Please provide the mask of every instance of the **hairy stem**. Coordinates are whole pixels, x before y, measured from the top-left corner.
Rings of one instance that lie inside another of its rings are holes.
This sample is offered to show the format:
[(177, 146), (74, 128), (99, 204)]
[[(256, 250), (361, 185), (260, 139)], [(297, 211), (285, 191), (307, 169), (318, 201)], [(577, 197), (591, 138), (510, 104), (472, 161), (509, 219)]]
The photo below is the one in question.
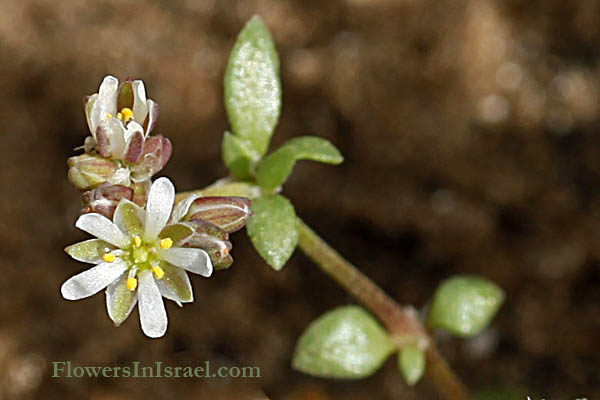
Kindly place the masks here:
[(381, 320), (396, 340), (399, 347), (410, 341), (426, 346), (427, 364), (427, 374), (435, 384), (439, 392), (446, 398), (450, 400), (466, 400), (471, 399), (468, 390), (450, 368), (439, 352), (418, 318), (417, 314), (412, 307), (402, 307), (390, 297), (378, 286), (332, 248), (298, 217), (298, 225), (300, 233), (298, 247), (326, 273), (342, 286)]

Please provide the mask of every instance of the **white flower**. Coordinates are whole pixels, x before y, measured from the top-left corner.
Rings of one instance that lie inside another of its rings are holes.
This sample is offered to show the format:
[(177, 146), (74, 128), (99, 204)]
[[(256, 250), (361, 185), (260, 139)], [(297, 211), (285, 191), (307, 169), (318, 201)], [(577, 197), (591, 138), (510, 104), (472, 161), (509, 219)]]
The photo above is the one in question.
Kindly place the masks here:
[[(111, 183), (128, 185), (130, 177), (137, 182), (148, 178), (147, 169), (152, 168), (155, 173), (159, 163), (161, 169), (165, 161), (161, 155), (151, 154), (152, 160), (145, 160), (148, 150), (144, 144), (157, 121), (159, 109), (157, 104), (152, 100), (146, 98), (144, 83), (140, 80), (133, 80), (129, 79), (121, 83), (114, 77), (109, 75), (105, 77), (99, 88), (98, 93), (85, 97), (84, 104), (86, 117), (92, 137), (87, 139), (84, 147), (88, 153), (95, 149), (101, 157), (120, 161), (122, 164), (153, 164), (138, 168), (146, 171), (136, 173), (135, 168), (131, 169), (124, 165), (114, 177)], [(165, 150), (170, 155), (170, 148)]]
[(153, 100), (147, 99), (143, 80), (126, 80), (120, 84), (117, 78), (109, 75), (103, 79), (98, 92), (85, 98), (85, 107), (86, 117), (90, 131), (98, 146), (100, 151), (116, 159), (125, 159), (131, 146), (139, 146), (139, 140), (147, 137), (154, 127), (158, 116), (158, 106)]
[(145, 210), (128, 200), (122, 199), (115, 211), (113, 221), (100, 214), (92, 213), (82, 215), (76, 223), (77, 227), (93, 235), (97, 238), (71, 245), (64, 250), (76, 260), (97, 265), (70, 278), (60, 287), (64, 299), (77, 300), (91, 296), (106, 288), (106, 303), (109, 316), (117, 326), (127, 318), (135, 305), (139, 303), (140, 322), (143, 332), (153, 338), (164, 336), (167, 328), (167, 317), (162, 297), (170, 299), (179, 304), (193, 301), (192, 290), (186, 270), (207, 277), (212, 274), (213, 266), (207, 251), (195, 248), (179, 247), (194, 234), (194, 230), (186, 223), (175, 223), (167, 225), (171, 215), (185, 215), (190, 203), (178, 204), (174, 210), (175, 190), (173, 184), (166, 178), (159, 178), (151, 185)]

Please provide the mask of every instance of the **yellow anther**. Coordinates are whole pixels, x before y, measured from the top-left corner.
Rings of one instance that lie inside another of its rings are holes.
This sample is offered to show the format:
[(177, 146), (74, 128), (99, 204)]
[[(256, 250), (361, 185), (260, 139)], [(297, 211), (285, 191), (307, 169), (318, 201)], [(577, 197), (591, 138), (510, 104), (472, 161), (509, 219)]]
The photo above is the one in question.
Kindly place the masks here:
[(105, 262), (111, 263), (115, 261), (116, 260), (116, 256), (114, 254), (108, 253), (106, 254), (104, 254), (103, 257), (102, 257)]
[(126, 121), (124, 122), (128, 122), (131, 119), (133, 118), (133, 111), (129, 108), (126, 107), (122, 108), (119, 114), (122, 116), (118, 118)]
[(160, 247), (165, 250), (171, 248), (173, 244), (173, 240), (170, 238), (169, 237), (162, 239), (160, 242)]
[(127, 289), (131, 291), (135, 290), (137, 286), (137, 279), (132, 277), (133, 278), (128, 278), (126, 282)]
[(113, 115), (111, 113), (107, 113), (105, 119), (107, 122)]
[(140, 237), (136, 235), (132, 238), (133, 246), (137, 248), (139, 248), (141, 245), (142, 241)]
[(122, 113), (118, 112), (117, 114), (117, 118), (120, 120), (124, 119), (123, 118), (123, 117)]
[(163, 269), (159, 266), (153, 266), (152, 269), (154, 275), (157, 279), (161, 279), (164, 275), (165, 273)]

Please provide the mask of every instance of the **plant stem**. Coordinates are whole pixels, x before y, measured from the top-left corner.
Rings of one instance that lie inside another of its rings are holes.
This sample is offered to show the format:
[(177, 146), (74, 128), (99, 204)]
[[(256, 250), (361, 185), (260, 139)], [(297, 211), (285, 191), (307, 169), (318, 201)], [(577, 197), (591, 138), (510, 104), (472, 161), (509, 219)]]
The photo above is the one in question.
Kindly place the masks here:
[[(427, 360), (426, 372), (435, 385), (442, 396), (450, 400), (471, 400), (469, 391), (452, 370), (439, 352), (434, 342), (418, 318), (418, 313), (411, 307), (402, 307), (364, 274), (340, 255), (298, 217), (299, 239), (298, 247), (325, 272), (343, 287), (381, 320), (391, 334), (398, 348), (414, 343), (425, 349)], [(258, 197), (261, 193), (260, 188), (250, 183), (232, 181), (225, 179), (214, 184), (204, 189), (177, 194), (176, 202), (193, 193), (208, 196), (242, 196), (250, 198)]]
[(406, 310), (402, 308), (390, 297), (372, 281), (346, 260), (313, 231), (308, 225), (298, 218), (299, 236), (299, 248), (308, 256), (325, 272), (374, 313), (383, 323), (391, 333), (405, 337), (416, 339), (426, 339), (427, 335), (419, 321), (417, 320), (415, 311), (411, 309)]
[(408, 341), (412, 341), (426, 346), (427, 366), (427, 374), (432, 380), (440, 393), (449, 400), (470, 400), (470, 394), (465, 386), (454, 373), (441, 355), (420, 321), (414, 309), (410, 307), (402, 307), (389, 296), (378, 286), (332, 248), (298, 217), (299, 237), (298, 247), (323, 270), (377, 316), (388, 329), (400, 347)]

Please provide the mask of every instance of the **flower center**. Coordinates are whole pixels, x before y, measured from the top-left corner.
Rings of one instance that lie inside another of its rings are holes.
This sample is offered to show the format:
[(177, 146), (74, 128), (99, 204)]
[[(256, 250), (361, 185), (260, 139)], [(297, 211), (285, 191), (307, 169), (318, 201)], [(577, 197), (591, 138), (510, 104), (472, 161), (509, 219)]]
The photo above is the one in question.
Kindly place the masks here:
[[(127, 107), (123, 107), (117, 114), (116, 117), (120, 120), (124, 122), (125, 124), (130, 121), (133, 117), (134, 115), (133, 110)], [(113, 116), (114, 115), (110, 113), (106, 113), (105, 117), (105, 121), (109, 121)]]
[(137, 274), (147, 270), (151, 270), (156, 279), (162, 279), (165, 273), (163, 269), (160, 265), (160, 260), (157, 253), (159, 247), (166, 250), (172, 247), (174, 241), (169, 237), (150, 242), (143, 241), (139, 235), (132, 238), (130, 247), (126, 249), (121, 249), (110, 252), (103, 255), (103, 260), (110, 263), (115, 261), (119, 257), (129, 265), (128, 276), (126, 284), (128, 290), (133, 291), (137, 288)]
[(125, 107), (123, 108), (122, 108), (120, 112), (117, 113), (117, 117), (119, 120), (123, 120), (124, 122), (128, 122), (129, 120), (133, 118), (133, 111), (129, 108)]
[(133, 261), (136, 264), (146, 263), (149, 260), (150, 254), (153, 250), (156, 250), (152, 247), (146, 246), (141, 246), (137, 248), (133, 248), (131, 255), (132, 255)]

